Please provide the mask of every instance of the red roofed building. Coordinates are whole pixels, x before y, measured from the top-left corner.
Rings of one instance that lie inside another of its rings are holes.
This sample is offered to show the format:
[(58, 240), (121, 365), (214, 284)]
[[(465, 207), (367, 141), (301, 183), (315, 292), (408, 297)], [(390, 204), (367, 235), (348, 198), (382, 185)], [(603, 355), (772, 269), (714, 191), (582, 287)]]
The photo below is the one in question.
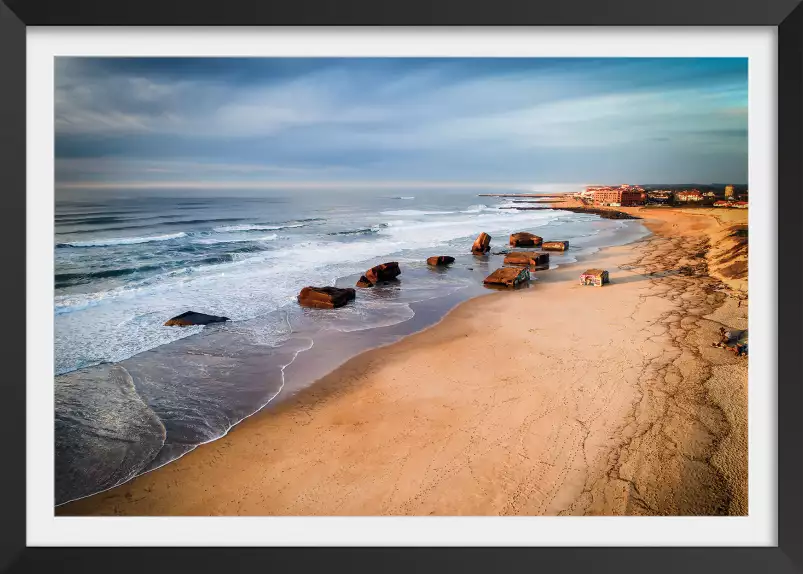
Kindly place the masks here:
[(686, 202), (699, 202), (703, 200), (703, 195), (697, 190), (693, 190), (689, 191), (682, 191), (677, 193), (675, 197), (677, 201)]
[(593, 200), (595, 205), (632, 206), (642, 205), (644, 201), (643, 190), (623, 186), (618, 188), (604, 187), (606, 188), (596, 188), (593, 193)]
[(714, 202), (713, 206), (716, 207), (728, 207), (730, 206), (730, 202), (722, 200), (721, 200)]
[(748, 202), (744, 201), (736, 201), (733, 205), (734, 207), (744, 209), (748, 208)]

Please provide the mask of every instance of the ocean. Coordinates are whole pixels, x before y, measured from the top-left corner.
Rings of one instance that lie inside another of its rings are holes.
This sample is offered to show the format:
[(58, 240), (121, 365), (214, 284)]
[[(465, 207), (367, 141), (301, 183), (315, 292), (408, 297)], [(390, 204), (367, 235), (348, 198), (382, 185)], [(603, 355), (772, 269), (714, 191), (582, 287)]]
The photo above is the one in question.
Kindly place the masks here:
[[(482, 278), (501, 264), (501, 254), (477, 259), (468, 253), (475, 237), (483, 230), (492, 236), (492, 253), (507, 248), (509, 233), (529, 230), (549, 240), (569, 240), (571, 250), (551, 256), (551, 267), (586, 258), (602, 247), (630, 242), (648, 233), (637, 221), (604, 220), (595, 215), (549, 210), (515, 210), (511, 199), (477, 196), (500, 190), (442, 189), (401, 190), (266, 190), (254, 191), (166, 190), (58, 190), (55, 205), (54, 276), (56, 504), (60, 504), (103, 491), (173, 460), (202, 444), (224, 436), (232, 426), (266, 406), (298, 391), (363, 350), (392, 342), (434, 323), (461, 301), (490, 292), (482, 287)], [(388, 261), (399, 261), (402, 271), (399, 283), (358, 291), (356, 301), (338, 310), (299, 309), (295, 297), (305, 285), (352, 286), (367, 268)], [(165, 320), (188, 310), (229, 317), (230, 322), (202, 327), (163, 327)], [(431, 255), (452, 255), (457, 261), (448, 269), (429, 269), (424, 260)], [(538, 276), (549, 271), (537, 271), (530, 288), (537, 289)]]

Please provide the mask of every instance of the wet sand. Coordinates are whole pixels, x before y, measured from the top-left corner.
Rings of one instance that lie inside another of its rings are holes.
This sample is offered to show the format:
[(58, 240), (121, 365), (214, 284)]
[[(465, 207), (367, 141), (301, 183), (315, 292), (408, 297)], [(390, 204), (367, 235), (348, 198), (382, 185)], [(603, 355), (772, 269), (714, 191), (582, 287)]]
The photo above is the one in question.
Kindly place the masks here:
[[(743, 210), (632, 209), (655, 234), (634, 244), (602, 250), (590, 262), (537, 273), (535, 285), (529, 289), (486, 296), (460, 304), (435, 326), (390, 345), (360, 354), (297, 395), (241, 423), (224, 438), (202, 446), (177, 461), (109, 491), (56, 508), (57, 515), (697, 515), (747, 514), (747, 360), (712, 346), (720, 326), (747, 327), (746, 247), (732, 229), (748, 220)], [(577, 275), (586, 267), (602, 267), (610, 271), (611, 284), (602, 288), (580, 287)]]

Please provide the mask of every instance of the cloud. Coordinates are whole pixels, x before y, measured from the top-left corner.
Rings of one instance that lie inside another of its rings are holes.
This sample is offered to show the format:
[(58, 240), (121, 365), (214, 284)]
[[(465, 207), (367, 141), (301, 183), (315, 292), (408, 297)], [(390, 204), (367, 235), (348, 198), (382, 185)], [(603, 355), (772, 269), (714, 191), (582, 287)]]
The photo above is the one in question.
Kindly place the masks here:
[(349, 166), (329, 165), (312, 165), (300, 166), (244, 163), (219, 163), (212, 160), (162, 160), (107, 157), (93, 158), (57, 158), (55, 164), (56, 180), (63, 183), (72, 183), (83, 180), (111, 180), (117, 183), (141, 181), (149, 184), (157, 176), (162, 177), (166, 175), (185, 181), (192, 177), (201, 177), (211, 181), (230, 181), (238, 179), (268, 175), (281, 177), (338, 176), (348, 175), (352, 170)]
[[(545, 168), (553, 179), (571, 179), (579, 164), (591, 176), (617, 168), (625, 180), (643, 172), (633, 157), (650, 153), (685, 163), (673, 171), (708, 174), (706, 161), (727, 173), (716, 179), (746, 180), (747, 75), (745, 61), (729, 59), (607, 59), (320, 59), (176, 60), (58, 58), (56, 69), (56, 146), (58, 159), (85, 158), (57, 172), (57, 178), (80, 179), (82, 173), (96, 177), (136, 177), (135, 159), (143, 161), (140, 173), (171, 174), (183, 180), (194, 170), (208, 177), (337, 177), (336, 170), (319, 167), (337, 165), (366, 177), (459, 177), (462, 172), (491, 179), (500, 173), (540, 175)], [(130, 161), (126, 169), (100, 160), (115, 155)], [(190, 161), (188, 165), (157, 165), (154, 160)]]
[(202, 80), (155, 80), (139, 76), (128, 77), (114, 74), (96, 77), (82, 70), (78, 78), (57, 84), (55, 98), (55, 120), (57, 134), (75, 134), (127, 135), (146, 133), (209, 137), (249, 137), (274, 135), (292, 127), (319, 124), (360, 124), (377, 122), (390, 117), (390, 109), (361, 104), (349, 104), (349, 97), (341, 97), (343, 79), (328, 71), (292, 79), (278, 85), (259, 85), (243, 87)]

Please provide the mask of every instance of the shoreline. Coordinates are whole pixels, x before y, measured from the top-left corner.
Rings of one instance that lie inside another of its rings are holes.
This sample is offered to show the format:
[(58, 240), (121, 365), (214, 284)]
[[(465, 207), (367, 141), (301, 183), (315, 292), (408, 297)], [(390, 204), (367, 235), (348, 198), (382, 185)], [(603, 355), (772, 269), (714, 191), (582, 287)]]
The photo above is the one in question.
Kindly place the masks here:
[[(138, 404), (144, 401), (146, 410), (155, 412), (161, 427), (169, 426), (173, 430), (166, 438), (154, 435), (143, 438), (163, 441), (153, 460), (142, 458), (144, 466), (132, 455), (123, 483), (96, 483), (92, 489), (80, 488), (91, 481), (71, 479), (70, 466), (80, 467), (87, 459), (78, 447), (79, 457), (70, 461), (68, 447), (61, 447), (62, 482), (57, 484), (56, 507), (102, 493), (173, 462), (197, 447), (219, 440), (238, 424), (269, 406), (276, 405), (334, 370), (346, 361), (362, 352), (394, 342), (410, 334), (426, 329), (461, 302), (494, 293), (481, 283), (491, 270), (502, 265), (505, 249), (478, 258), (469, 254), (459, 255), (448, 270), (428, 266), (416, 259), (404, 259), (405, 273), (402, 279), (403, 289), (392, 286), (364, 294), (367, 299), (395, 302), (388, 316), (358, 306), (345, 309), (346, 315), (331, 320), (346, 322), (346, 331), (317, 328), (316, 311), (310, 314), (293, 304), (290, 311), (294, 315), (292, 328), (288, 312), (277, 311), (292, 332), (286, 341), (269, 349), (254, 344), (249, 337), (240, 337), (236, 332), (263, 329), (267, 319), (257, 319), (199, 333), (142, 353), (111, 365), (90, 367), (62, 377), (73, 377), (82, 385), (92, 384), (102, 388), (106, 381), (115, 379), (117, 366), (123, 369), (136, 380)], [(583, 246), (568, 253), (553, 253), (552, 269), (592, 256), (590, 252), (604, 245), (628, 242), (649, 232), (640, 225), (620, 225), (589, 235)], [(228, 410), (200, 411), (211, 419), (212, 426), (193, 425), (170, 415), (172, 409), (183, 409), (185, 404), (213, 404), (228, 400), (233, 407)], [(150, 380), (170, 377), (181, 394), (166, 405), (157, 394), (153, 403), (148, 401)], [(131, 451), (126, 445), (111, 441), (100, 445), (109, 461)], [(342, 287), (353, 285), (358, 275), (338, 277), (335, 284)], [(421, 280), (439, 288), (419, 299)], [(129, 413), (106, 410), (104, 415), (124, 419)], [(237, 349), (228, 361), (218, 362), (228, 348)], [(409, 310), (409, 317), (399, 317), (398, 308)], [(354, 314), (363, 316), (359, 325), (354, 324)], [(247, 404), (237, 401), (250, 392)], [(109, 465), (92, 471), (116, 470)], [(455, 283), (463, 282), (463, 288), (455, 289)], [(204, 368), (196, 367), (200, 360)]]
[[(368, 471), (370, 466), (358, 460), (363, 452), (363, 442), (370, 442), (377, 433), (386, 437), (393, 436), (397, 439), (387, 443), (393, 445), (404, 444), (407, 437), (402, 430), (410, 427), (411, 423), (421, 418), (419, 414), (410, 418), (410, 412), (399, 413), (392, 409), (384, 416), (375, 419), (365, 412), (365, 406), (350, 400), (343, 404), (342, 397), (347, 394), (352, 399), (361, 398), (369, 404), (382, 402), (379, 397), (402, 391), (402, 397), (408, 393), (410, 389), (400, 389), (392, 376), (385, 377), (375, 373), (378, 362), (381, 371), (383, 365), (387, 363), (389, 369), (395, 364), (406, 361), (406, 369), (395, 372), (409, 375), (410, 369), (422, 370), (423, 355), (434, 361), (443, 361), (443, 357), (456, 356), (449, 353), (434, 356), (426, 349), (434, 344), (448, 347), (451, 341), (443, 338), (443, 333), (462, 329), (474, 332), (475, 323), (483, 319), (477, 315), (488, 315), (489, 310), (497, 312), (496, 317), (510, 315), (511, 309), (527, 303), (528, 298), (536, 302), (534, 319), (537, 327), (539, 306), (537, 303), (540, 290), (548, 291), (552, 297), (566, 296), (558, 292), (563, 288), (569, 288), (581, 298), (586, 300), (593, 292), (605, 296), (618, 294), (617, 289), (629, 291), (629, 295), (636, 294), (637, 284), (643, 282), (651, 283), (656, 281), (646, 274), (640, 279), (622, 282), (639, 273), (631, 272), (634, 267), (627, 268), (634, 251), (646, 251), (645, 246), (659, 238), (661, 242), (672, 242), (666, 238), (667, 231), (647, 215), (642, 213), (645, 218), (643, 222), (649, 227), (654, 227), (653, 235), (629, 245), (602, 249), (594, 254), (593, 258), (609, 261), (612, 272), (612, 285), (598, 291), (591, 288), (577, 291), (579, 286), (573, 285), (571, 280), (582, 261), (572, 264), (564, 265), (555, 270), (551, 270), (538, 280), (533, 288), (510, 293), (492, 293), (493, 297), (479, 297), (470, 299), (459, 304), (451, 309), (435, 323), (420, 331), (406, 336), (400, 340), (365, 351), (347, 361), (339, 367), (319, 380), (311, 386), (301, 390), (297, 394), (273, 406), (269, 406), (237, 424), (227, 435), (192, 451), (181, 458), (167, 465), (144, 474), (118, 487), (57, 507), (56, 515), (111, 514), (193, 514), (327, 514), (344, 512), (348, 514), (419, 514), (426, 509), (431, 509), (428, 513), (435, 514), (450, 513), (463, 514), (473, 506), (469, 504), (450, 506), (449, 496), (423, 504), (420, 496), (411, 496), (402, 503), (397, 498), (404, 500), (404, 496), (398, 494), (398, 488), (392, 493), (376, 494), (372, 500), (364, 500), (359, 496), (346, 496), (347, 500), (340, 499), (339, 505), (327, 504), (328, 497), (323, 497), (304, 503), (306, 490), (300, 485), (306, 481), (314, 481), (316, 473), (313, 469), (318, 465), (325, 465), (331, 474), (321, 473), (323, 477), (337, 472), (325, 463), (331, 458), (341, 461), (348, 460), (349, 456), (335, 456), (336, 450), (342, 455), (356, 456), (350, 480), (340, 481), (347, 485), (364, 484), (374, 473)], [(660, 502), (656, 505), (654, 500), (646, 501), (650, 496), (640, 491), (634, 484), (643, 482), (642, 479), (629, 480), (636, 493), (628, 492), (626, 506), (620, 509), (614, 502), (619, 498), (610, 492), (588, 480), (591, 475), (597, 476), (600, 464), (596, 459), (589, 461), (587, 450), (591, 450), (591, 443), (585, 444), (592, 433), (589, 419), (582, 423), (579, 417), (576, 422), (589, 433), (583, 441), (583, 456), (588, 466), (583, 472), (588, 475), (578, 496), (568, 502), (568, 493), (561, 491), (559, 498), (567, 503), (562, 505), (549, 503), (537, 508), (500, 507), (492, 506), (482, 506), (481, 502), (483, 497), (469, 496), (473, 504), (480, 504), (476, 511), (482, 514), (517, 513), (527, 513), (533, 510), (548, 514), (559, 513), (604, 513), (608, 511), (615, 513), (649, 513), (662, 507)], [(738, 514), (746, 512), (746, 449), (744, 453), (744, 469), (740, 469), (741, 462), (734, 463), (732, 458), (714, 459), (716, 452), (729, 433), (723, 431), (722, 418), (712, 415), (716, 424), (710, 424), (717, 441), (709, 441), (709, 445), (715, 452), (708, 455), (704, 466), (708, 468), (717, 464), (729, 470), (718, 472), (722, 475), (727, 474), (729, 483), (734, 483), (726, 487), (729, 513)], [(615, 450), (616, 439), (621, 441), (630, 431), (620, 424), (626, 419), (623, 404), (618, 403), (618, 409), (614, 426), (604, 424), (606, 436), (596, 447), (601, 452)], [(452, 408), (445, 408), (440, 414), (445, 416), (425, 417), (427, 425), (437, 427), (455, 413), (460, 418), (460, 409), (471, 405), (452, 404), (455, 398), (450, 395), (457, 389), (451, 388), (451, 394), (444, 387), (442, 396), (437, 394), (441, 401), (449, 404)], [(258, 500), (250, 499), (249, 493), (255, 496), (253, 485), (255, 481), (267, 485), (274, 485), (282, 475), (293, 475), (296, 481), (285, 479), (284, 494), (279, 494)], [(557, 361), (561, 368), (552, 370), (554, 378), (559, 381), (566, 379), (566, 372), (570, 373), (578, 368), (573, 364), (566, 366), (559, 355), (566, 350), (559, 345), (554, 356), (539, 354), (539, 358), (546, 364)], [(343, 430), (344, 423), (332, 423), (332, 417), (350, 419), (357, 421), (348, 426), (347, 436), (357, 435), (357, 442), (343, 446), (334, 434)], [(379, 458), (378, 467), (388, 473), (400, 463), (391, 455), (383, 455), (378, 451), (372, 455)], [(317, 458), (310, 458), (305, 462), (318, 464), (292, 466), (293, 453), (317, 452)], [(312, 436), (301, 437), (292, 431), (296, 426), (308, 427), (316, 418), (320, 425)], [(555, 481), (547, 478), (549, 472), (545, 464), (544, 453), (540, 453), (541, 462), (529, 466), (530, 474), (535, 467), (542, 470), (542, 482), (547, 485)], [(642, 267), (646, 270), (665, 263), (650, 260), (649, 254), (643, 254), (635, 262), (635, 268)], [(563, 326), (564, 332), (556, 335), (555, 342), (560, 343), (561, 335), (564, 340), (578, 337), (587, 339), (588, 335), (573, 333), (571, 328), (567, 329)], [(437, 381), (450, 373), (436, 370), (437, 372), (415, 377), (419, 381)], [(695, 508), (702, 508), (710, 513), (721, 513), (716, 510), (722, 506), (722, 496), (715, 505), (710, 500), (707, 506), (699, 501)], [(225, 486), (226, 493), (235, 497), (226, 504), (222, 499), (227, 497), (208, 495), (208, 490), (218, 490)], [(726, 361), (715, 366), (733, 369), (739, 366), (738, 361), (727, 362), (728, 357), (714, 358), (715, 363), (721, 359)], [(459, 425), (450, 434), (452, 442), (465, 439)], [(539, 397), (531, 397), (518, 386), (518, 398), (527, 403)], [(715, 315), (729, 302), (725, 301), (714, 307), (713, 302), (705, 303), (714, 308), (707, 315)], [(505, 344), (500, 348), (486, 338), (482, 340), (495, 351), (507, 351)], [(527, 469), (528, 465), (520, 462), (512, 464), (509, 460), (507, 466), (519, 470)], [(434, 439), (438, 445), (438, 437), (434, 436), (422, 443), (417, 443), (425, 451)], [(582, 470), (572, 463), (566, 470), (567, 474), (576, 474)], [(312, 490), (316, 492), (326, 489), (324, 484), (316, 483)], [(538, 490), (538, 484), (526, 481), (518, 481), (519, 486), (525, 483)], [(416, 391), (425, 394), (435, 392), (426, 386)], [(548, 394), (552, 392), (547, 386), (542, 385), (538, 392)], [(556, 332), (565, 321), (555, 321), (558, 317), (553, 317)], [(683, 275), (683, 281), (696, 282), (694, 276)], [(487, 393), (480, 392), (474, 399), (481, 402)], [(692, 435), (702, 435), (708, 432), (701, 429), (695, 429)], [(488, 477), (494, 477), (499, 472), (489, 472), (486, 467), (484, 474)], [(281, 451), (282, 456), (266, 456), (265, 453)], [(526, 378), (526, 373), (516, 372), (513, 377)], [(699, 453), (692, 453), (692, 459), (698, 457), (696, 464), (700, 464)], [(710, 474), (708, 470), (697, 469), (697, 474)], [(616, 317), (605, 317), (608, 322), (616, 323)], [(397, 424), (385, 429), (392, 418)], [(744, 385), (746, 389), (746, 363), (744, 363)], [(321, 442), (327, 443), (330, 448), (322, 450)], [(569, 432), (564, 423), (559, 432)], [(414, 473), (406, 477), (415, 483)], [(425, 468), (425, 472), (433, 470), (431, 464)], [(239, 484), (239, 488), (228, 486), (229, 483)], [(590, 503), (583, 502), (589, 495), (592, 499)], [(729, 424), (728, 428), (731, 435), (734, 424)], [(681, 281), (666, 275), (670, 281)], [(596, 482), (607, 482), (598, 476)], [(226, 453), (236, 449), (237, 455)], [(296, 494), (295, 498), (288, 494), (288, 490)], [(382, 484), (373, 488), (382, 491)], [(386, 461), (387, 456), (393, 459), (393, 463)], [(528, 344), (521, 349), (533, 349)], [(528, 358), (521, 355), (520, 359), (525, 362)], [(602, 381), (598, 381), (603, 388), (607, 385)], [(637, 419), (638, 412), (634, 411), (633, 418)], [(506, 426), (500, 419), (497, 425)], [(611, 389), (607, 389), (603, 394), (607, 396)], [(437, 429), (429, 428), (437, 436)], [(483, 364), (476, 367), (482, 372)], [(629, 356), (626, 349), (619, 349)], [(691, 445), (691, 449), (703, 447)], [(434, 386), (443, 386), (441, 381)], [(746, 392), (743, 400), (746, 407)], [(637, 357), (630, 357), (629, 361), (633, 361)], [(638, 376), (633, 384), (638, 384)], [(531, 406), (541, 402), (536, 400)], [(326, 420), (330, 421), (326, 425), (322, 422)], [(338, 446), (342, 449), (346, 452), (338, 451)], [(397, 485), (405, 481), (397, 480)], [(502, 512), (505, 510), (512, 510), (515, 512)], [(409, 501), (419, 500), (418, 504)], [(605, 313), (605, 309), (596, 311)], [(652, 276), (656, 271), (649, 271)], [(273, 445), (273, 450), (266, 449)], [(593, 474), (590, 467), (595, 467)], [(627, 368), (634, 367), (628, 363)], [(487, 483), (485, 489), (491, 488)], [(719, 396), (718, 400), (726, 400)], [(251, 463), (246, 465), (243, 460)], [(682, 318), (676, 322), (682, 323)], [(528, 442), (522, 438), (522, 443)], [(474, 409), (468, 408), (475, 414)], [(467, 374), (467, 381), (471, 377)], [(606, 435), (617, 435), (618, 439), (613, 436)], [(535, 444), (528, 447), (535, 448)], [(529, 456), (524, 460), (531, 460)], [(277, 466), (283, 470), (279, 472)], [(631, 437), (630, 442), (636, 439)], [(705, 358), (710, 363), (711, 359)], [(482, 338), (481, 333), (477, 337)], [(428, 410), (424, 406), (419, 407)]]

